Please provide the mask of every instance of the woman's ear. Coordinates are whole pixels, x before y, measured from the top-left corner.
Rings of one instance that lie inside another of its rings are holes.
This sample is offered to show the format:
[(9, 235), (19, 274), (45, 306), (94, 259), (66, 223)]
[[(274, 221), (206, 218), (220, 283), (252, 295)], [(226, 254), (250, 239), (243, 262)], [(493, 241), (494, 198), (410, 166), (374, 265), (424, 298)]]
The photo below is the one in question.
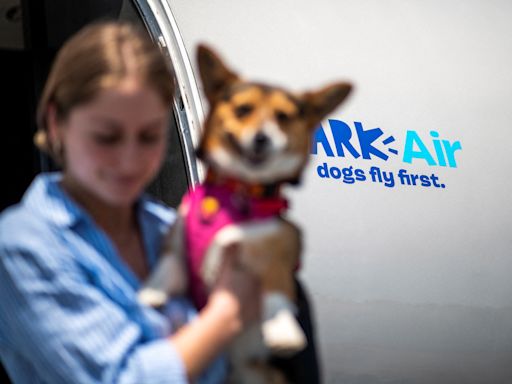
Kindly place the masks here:
[(58, 135), (58, 123), (56, 107), (53, 103), (51, 103), (47, 105), (46, 117), (46, 125), (48, 134), (50, 141), (53, 141)]
[(57, 115), (57, 109), (54, 103), (50, 103), (47, 107), (46, 119), (47, 135), (47, 146), (54, 156), (61, 156), (62, 152), (62, 130), (61, 125), (62, 123)]

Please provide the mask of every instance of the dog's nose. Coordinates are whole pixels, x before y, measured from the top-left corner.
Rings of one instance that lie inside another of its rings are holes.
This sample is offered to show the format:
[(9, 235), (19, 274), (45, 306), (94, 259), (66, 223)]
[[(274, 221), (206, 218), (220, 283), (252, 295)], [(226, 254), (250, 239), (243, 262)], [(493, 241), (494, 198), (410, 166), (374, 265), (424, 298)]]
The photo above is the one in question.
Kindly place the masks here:
[(262, 132), (259, 132), (254, 136), (253, 141), (253, 149), (256, 154), (260, 154), (264, 152), (268, 147), (270, 143), (270, 139), (269, 138), (266, 134)]

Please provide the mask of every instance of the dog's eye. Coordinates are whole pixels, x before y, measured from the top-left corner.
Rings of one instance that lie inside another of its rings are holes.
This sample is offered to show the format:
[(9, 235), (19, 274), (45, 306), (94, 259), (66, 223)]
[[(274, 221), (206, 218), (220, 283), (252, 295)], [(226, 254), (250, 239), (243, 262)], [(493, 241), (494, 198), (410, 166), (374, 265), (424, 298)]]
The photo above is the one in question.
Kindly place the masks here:
[(282, 111), (279, 111), (279, 110), (275, 112), (275, 116), (276, 120), (280, 123), (286, 123), (290, 121), (291, 117), (290, 115)]
[(235, 108), (234, 112), (237, 117), (238, 118), (242, 118), (248, 115), (252, 112), (254, 108), (252, 105), (248, 104), (241, 104)]

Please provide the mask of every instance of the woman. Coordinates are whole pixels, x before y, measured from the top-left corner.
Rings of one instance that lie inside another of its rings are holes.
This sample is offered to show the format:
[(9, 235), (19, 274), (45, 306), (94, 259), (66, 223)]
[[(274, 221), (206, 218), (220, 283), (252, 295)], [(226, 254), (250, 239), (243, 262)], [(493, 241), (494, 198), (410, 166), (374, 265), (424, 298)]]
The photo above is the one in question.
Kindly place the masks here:
[[(232, 267), (229, 258), (225, 263), (221, 277), (205, 308), (196, 317), (185, 300), (172, 301), (161, 313), (138, 304), (135, 294), (157, 259), (162, 236), (172, 223), (175, 213), (143, 195), (143, 190), (156, 174), (163, 160), (173, 88), (170, 71), (159, 51), (144, 34), (125, 24), (105, 23), (86, 27), (65, 44), (59, 53), (49, 76), (39, 107), (37, 144), (51, 154), (63, 167), (62, 173), (42, 174), (35, 179), (20, 204), (5, 211), (0, 220), (0, 357), (14, 383), (180, 383), (197, 378), (240, 330), (244, 322), (256, 318), (259, 309), (249, 298), (258, 292), (258, 286), (251, 276)], [(202, 376), (212, 382), (222, 380), (223, 366), (219, 362)]]

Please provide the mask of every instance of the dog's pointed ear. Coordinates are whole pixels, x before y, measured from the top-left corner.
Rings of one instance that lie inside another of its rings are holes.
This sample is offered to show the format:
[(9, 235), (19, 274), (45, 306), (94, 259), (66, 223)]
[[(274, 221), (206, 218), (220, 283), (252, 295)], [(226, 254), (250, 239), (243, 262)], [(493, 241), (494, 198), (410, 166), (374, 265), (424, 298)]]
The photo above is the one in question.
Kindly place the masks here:
[(350, 93), (353, 87), (350, 83), (342, 82), (335, 83), (316, 91), (304, 93), (300, 98), (302, 102), (302, 111), (311, 129), (315, 129), (324, 117), (325, 117), (343, 102)]
[(214, 51), (205, 45), (199, 44), (197, 52), (197, 62), (205, 94), (211, 105), (214, 102), (225, 88), (239, 79), (238, 75), (229, 69)]

